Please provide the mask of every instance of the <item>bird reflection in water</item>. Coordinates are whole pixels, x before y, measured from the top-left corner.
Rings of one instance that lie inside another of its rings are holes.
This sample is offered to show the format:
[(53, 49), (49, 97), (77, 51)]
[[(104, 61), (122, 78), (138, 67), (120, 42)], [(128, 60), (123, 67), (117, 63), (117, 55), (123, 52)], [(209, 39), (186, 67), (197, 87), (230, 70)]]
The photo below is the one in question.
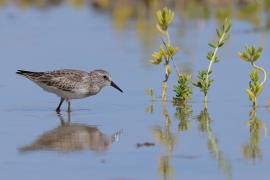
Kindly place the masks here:
[(103, 134), (97, 127), (83, 124), (76, 123), (72, 123), (70, 117), (70, 113), (68, 113), (68, 121), (65, 121), (62, 115), (58, 114), (61, 123), (59, 127), (44, 133), (31, 144), (19, 148), (19, 152), (45, 151), (71, 152), (73, 152), (85, 150), (89, 150), (97, 152), (103, 152), (109, 149), (113, 142), (118, 141), (120, 135), (121, 135), (122, 131), (119, 131), (110, 136)]

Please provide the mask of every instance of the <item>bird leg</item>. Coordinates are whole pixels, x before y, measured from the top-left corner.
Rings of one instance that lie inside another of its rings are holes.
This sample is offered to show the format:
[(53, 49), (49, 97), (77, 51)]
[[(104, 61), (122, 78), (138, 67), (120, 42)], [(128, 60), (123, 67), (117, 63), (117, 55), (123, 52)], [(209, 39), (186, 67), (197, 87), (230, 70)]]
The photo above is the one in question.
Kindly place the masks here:
[(60, 113), (58, 112), (62, 111), (60, 109), (62, 104), (64, 100), (65, 99), (61, 98), (60, 102), (57, 108), (56, 107), (56, 112)]
[(68, 111), (70, 114), (71, 110), (71, 104), (70, 100), (67, 100), (68, 104)]
[(68, 122), (67, 122), (70, 126), (71, 122), (71, 112), (68, 112)]

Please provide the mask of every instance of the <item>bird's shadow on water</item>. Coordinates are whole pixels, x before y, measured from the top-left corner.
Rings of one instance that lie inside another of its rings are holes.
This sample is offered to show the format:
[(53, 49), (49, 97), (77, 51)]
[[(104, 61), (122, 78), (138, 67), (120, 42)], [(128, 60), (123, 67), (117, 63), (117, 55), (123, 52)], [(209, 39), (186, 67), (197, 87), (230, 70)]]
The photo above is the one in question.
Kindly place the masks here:
[(109, 149), (114, 142), (118, 141), (121, 134), (122, 134), (122, 130), (117, 131), (111, 135), (107, 135), (101, 132), (97, 127), (98, 126), (93, 126), (85, 124), (77, 123), (73, 123), (71, 119), (71, 113), (69, 113), (66, 121), (62, 115), (63, 114), (57, 113), (60, 122), (59, 126), (51, 130), (49, 130), (43, 133), (30, 144), (18, 148), (18, 151), (22, 153), (27, 153), (39, 151), (54, 151), (62, 153), (66, 153), (82, 151), (87, 151), (87, 150), (96, 152), (101, 153)]

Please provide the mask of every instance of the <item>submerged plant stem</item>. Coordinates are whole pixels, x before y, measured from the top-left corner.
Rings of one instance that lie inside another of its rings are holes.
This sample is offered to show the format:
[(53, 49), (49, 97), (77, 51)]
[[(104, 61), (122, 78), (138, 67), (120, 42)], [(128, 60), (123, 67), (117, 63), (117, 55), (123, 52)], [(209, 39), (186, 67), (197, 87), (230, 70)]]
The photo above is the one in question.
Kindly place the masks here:
[(208, 96), (206, 94), (204, 97), (204, 108), (207, 109), (208, 109), (208, 103), (207, 105), (208, 100)]
[(167, 99), (167, 82), (163, 82), (162, 85), (162, 101), (164, 101), (164, 103)]

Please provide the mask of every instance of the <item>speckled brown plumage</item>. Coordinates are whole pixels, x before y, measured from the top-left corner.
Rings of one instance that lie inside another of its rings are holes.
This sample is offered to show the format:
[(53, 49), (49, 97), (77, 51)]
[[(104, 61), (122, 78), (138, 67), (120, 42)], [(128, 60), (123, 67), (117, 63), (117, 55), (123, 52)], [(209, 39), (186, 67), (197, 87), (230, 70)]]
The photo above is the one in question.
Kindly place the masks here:
[(59, 105), (56, 110), (59, 112), (62, 104), (64, 100), (68, 100), (68, 111), (70, 111), (70, 99), (79, 99), (95, 95), (104, 87), (110, 85), (122, 92), (122, 91), (112, 80), (111, 75), (107, 71), (103, 70), (95, 70), (91, 72), (87, 72), (79, 70), (69, 69), (62, 69), (64, 70), (59, 70), (43, 72), (34, 72), (22, 70), (18, 70), (16, 73), (25, 77), (34, 82), (46, 91), (53, 93), (57, 95), (61, 98)]
[(82, 71), (78, 70), (64, 69), (65, 70), (60, 70), (44, 72), (36, 72), (24, 71), (20, 70), (16, 73), (22, 75), (33, 81), (37, 83), (42, 83), (48, 85), (46, 86), (51, 86), (55, 87), (64, 91), (71, 91), (77, 87), (75, 86), (77, 86), (84, 81), (90, 81), (89, 73)]

